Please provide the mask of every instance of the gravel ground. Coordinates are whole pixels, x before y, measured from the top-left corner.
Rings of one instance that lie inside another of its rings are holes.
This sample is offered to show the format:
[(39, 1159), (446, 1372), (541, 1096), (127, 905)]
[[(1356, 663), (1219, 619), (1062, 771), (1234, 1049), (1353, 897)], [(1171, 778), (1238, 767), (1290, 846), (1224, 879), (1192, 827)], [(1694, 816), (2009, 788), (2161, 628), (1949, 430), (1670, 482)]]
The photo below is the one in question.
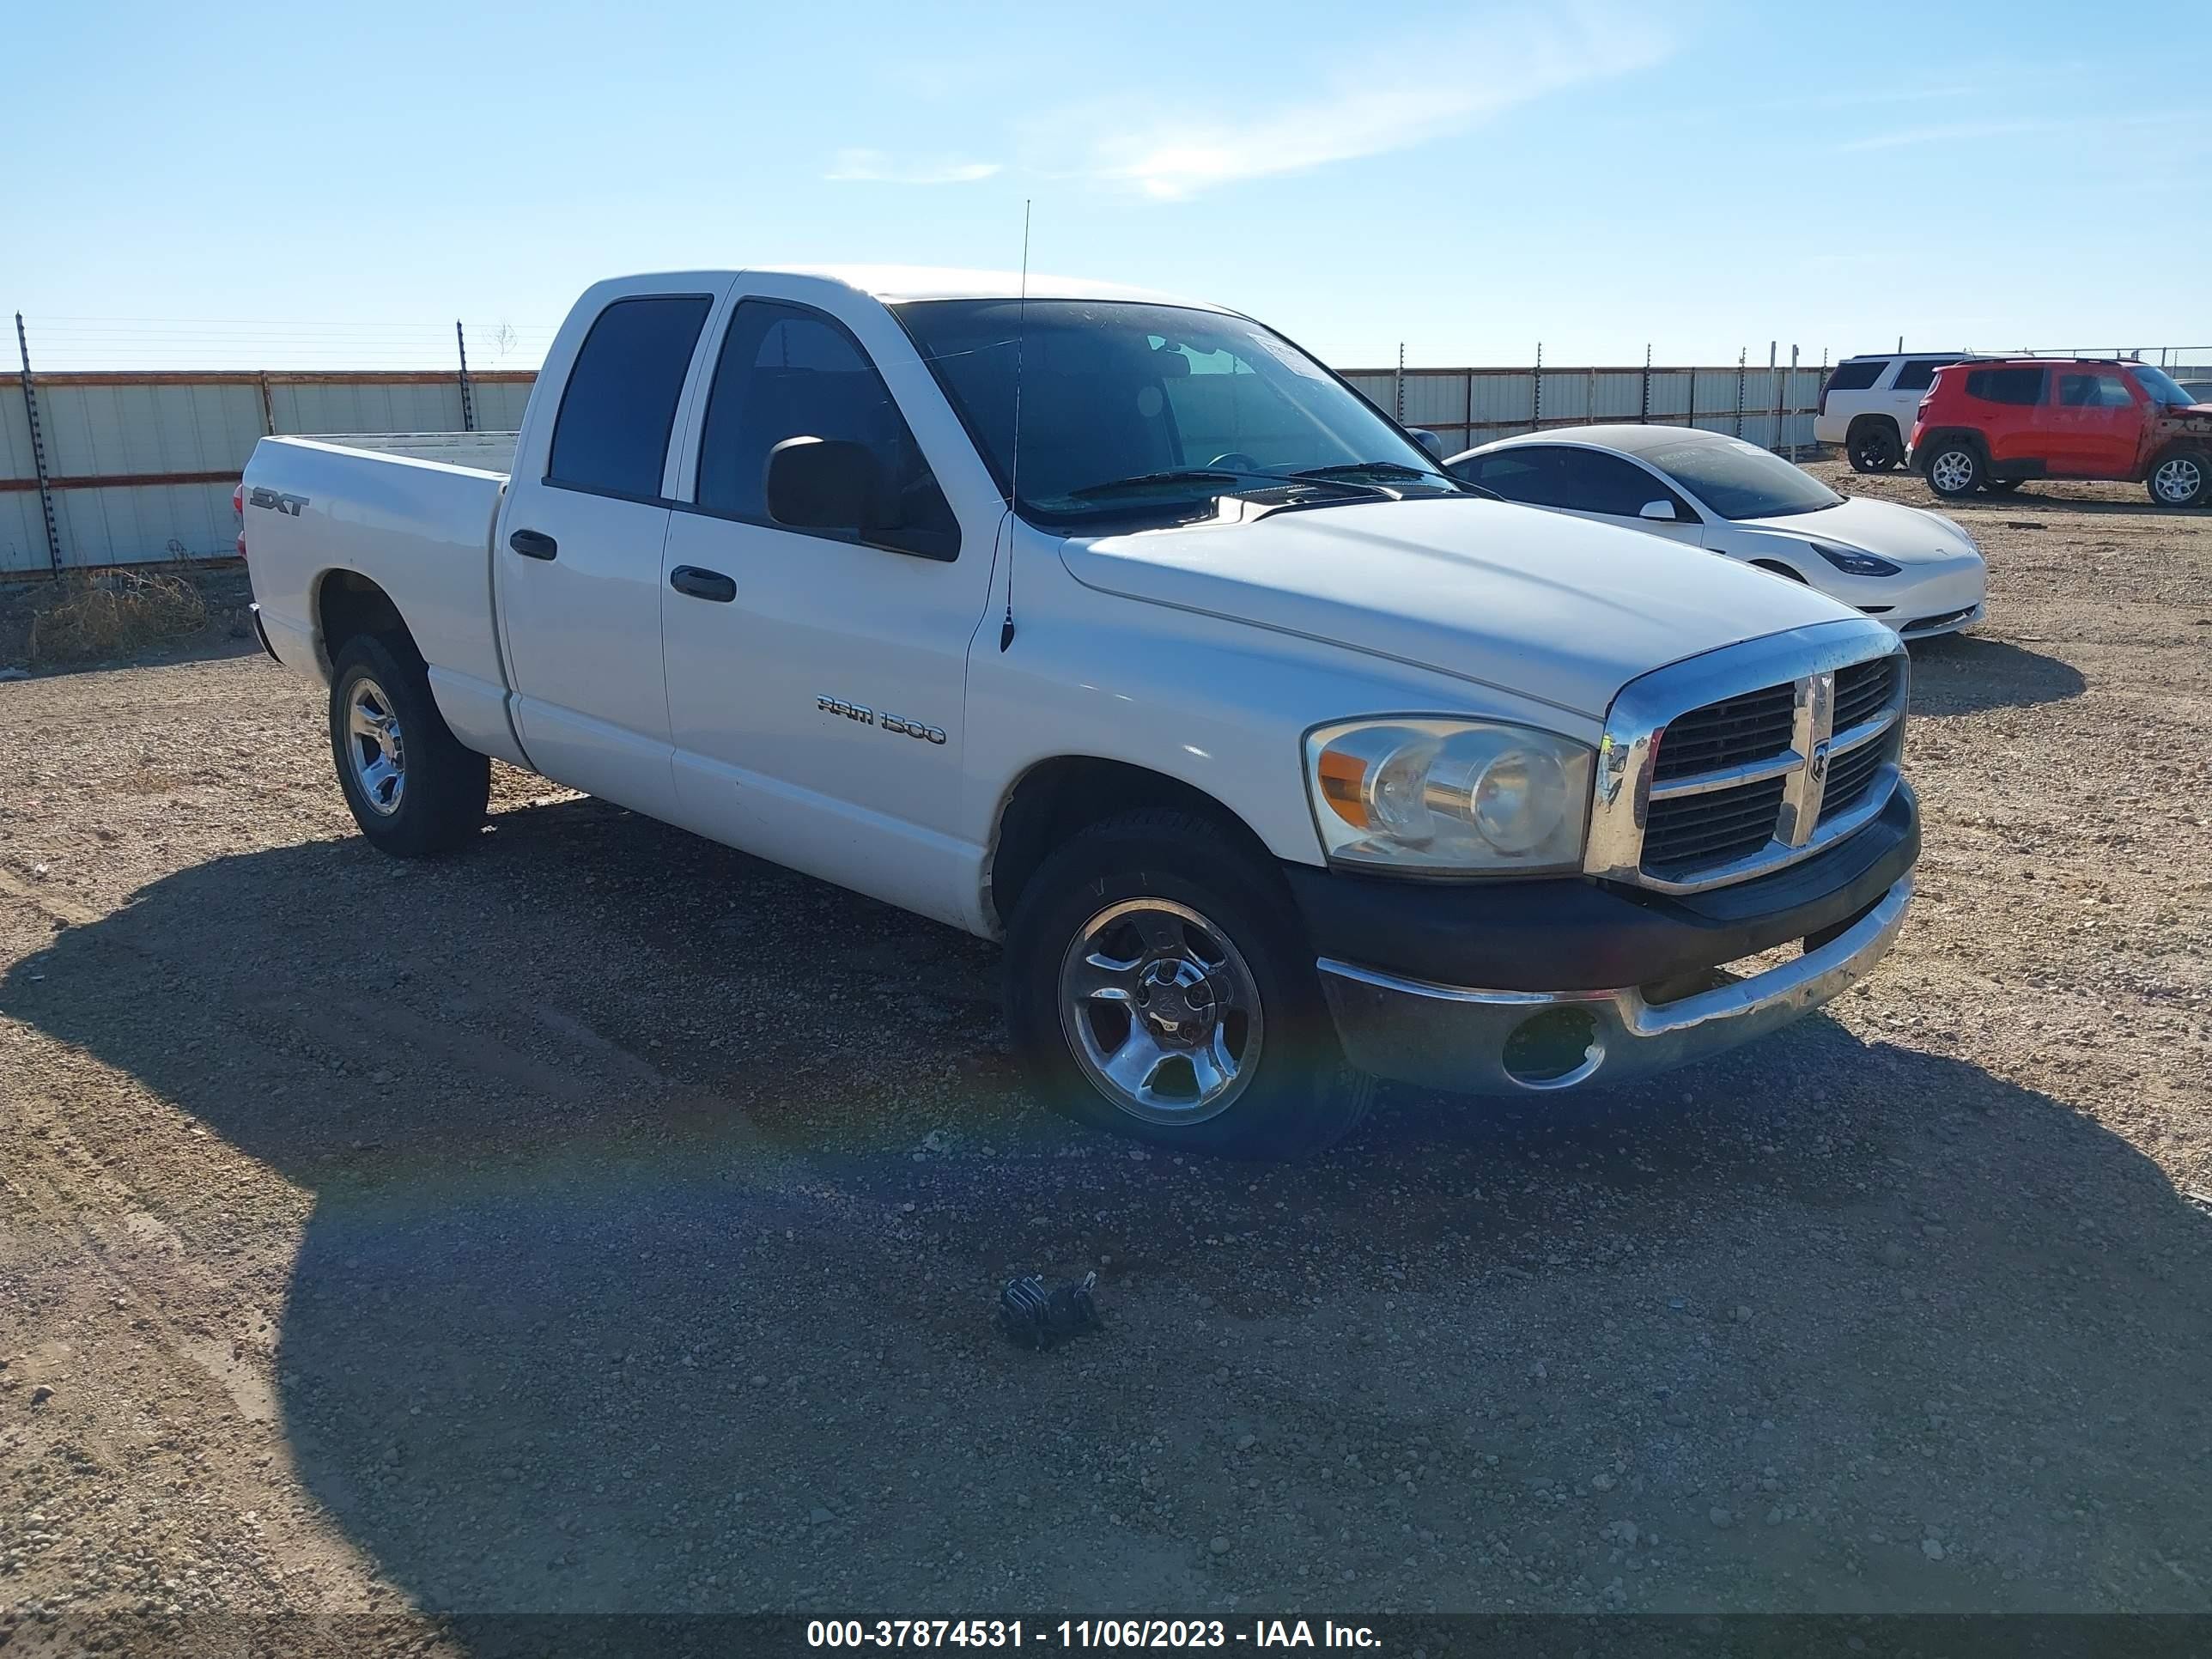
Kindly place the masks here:
[[(1070, 1128), (1022, 1094), (1003, 1048), (993, 948), (522, 775), (498, 773), (491, 831), (458, 861), (397, 866), (355, 836), (331, 776), (317, 694), (216, 626), (161, 661), (0, 684), (0, 1626), (78, 1607), (149, 1613), (380, 1610), (390, 1645), (466, 1645), (431, 1615), (516, 1609), (910, 1611), (945, 1616), (1561, 1610), (2212, 1610), (2212, 517), (2154, 513), (2136, 489), (2040, 486), (1956, 510), (1990, 556), (1991, 620), (1917, 650), (1910, 761), (1927, 811), (1923, 889), (1900, 947), (1869, 986), (1776, 1039), (1647, 1087), (1543, 1112), (1401, 1092), (1340, 1153), (1291, 1168), (1181, 1161)], [(1042, 1358), (995, 1340), (988, 1313), (1006, 1274), (1097, 1269), (1109, 1329)], [(1848, 487), (1926, 503), (1903, 475)]]

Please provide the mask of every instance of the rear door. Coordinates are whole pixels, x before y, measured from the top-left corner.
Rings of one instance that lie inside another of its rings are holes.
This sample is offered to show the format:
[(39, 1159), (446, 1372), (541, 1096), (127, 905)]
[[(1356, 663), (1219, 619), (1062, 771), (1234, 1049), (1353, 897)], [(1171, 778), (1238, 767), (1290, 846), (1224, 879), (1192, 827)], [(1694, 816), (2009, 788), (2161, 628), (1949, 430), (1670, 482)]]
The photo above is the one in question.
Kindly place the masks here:
[(668, 817), (672, 800), (668, 709), (661, 663), (662, 554), (670, 518), (665, 480), (683, 397), (716, 294), (711, 287), (684, 283), (630, 291), (616, 283), (592, 290), (556, 343), (541, 384), (562, 386), (557, 410), (542, 411), (533, 401), (492, 554), (517, 727), (533, 764), (554, 779), (657, 817)]
[(1894, 418), (1901, 440), (1910, 441), (1920, 402), (1932, 386), (1936, 371), (1956, 359), (1938, 356), (1907, 357), (1898, 368), (1895, 377), (1879, 395), (1882, 410)]
[(1993, 462), (2001, 466), (2014, 461), (2047, 462), (2046, 395), (2051, 377), (2047, 369), (2039, 366), (2016, 365), (1969, 368), (1965, 371), (1965, 391), (1967, 398), (1966, 422), (1981, 431)]
[(2146, 412), (2143, 398), (2127, 376), (2118, 370), (2086, 367), (2059, 368), (2054, 374), (2053, 400), (2046, 416), (2051, 471), (2093, 477), (2123, 477), (2133, 471), (2140, 449)]
[[(666, 672), (680, 823), (786, 865), (945, 920), (962, 921), (972, 908), (978, 849), (960, 842), (967, 652), (983, 617), (1005, 505), (912, 343), (880, 302), (814, 278), (764, 275), (744, 278), (720, 332), (711, 379), (702, 388), (662, 565)], [(898, 522), (870, 536), (782, 526), (768, 515), (763, 484), (770, 450), (799, 435), (857, 442), (872, 450), (899, 507)]]

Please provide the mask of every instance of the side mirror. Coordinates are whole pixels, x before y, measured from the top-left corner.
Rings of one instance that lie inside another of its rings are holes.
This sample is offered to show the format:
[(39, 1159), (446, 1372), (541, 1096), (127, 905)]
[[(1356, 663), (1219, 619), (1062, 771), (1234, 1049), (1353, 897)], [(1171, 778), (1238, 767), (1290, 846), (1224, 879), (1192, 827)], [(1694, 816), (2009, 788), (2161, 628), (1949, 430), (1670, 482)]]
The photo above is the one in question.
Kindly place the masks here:
[(1641, 520), (1666, 522), (1676, 521), (1677, 515), (1671, 502), (1665, 500), (1655, 500), (1646, 503), (1641, 507), (1638, 515)]
[(1440, 464), (1445, 460), (1447, 453), (1445, 444), (1437, 433), (1424, 428), (1408, 428), (1409, 434), (1432, 459)]
[(866, 447), (851, 441), (797, 435), (777, 443), (769, 452), (764, 474), (764, 500), (769, 515), (777, 524), (794, 528), (867, 532), (885, 524), (883, 478), (873, 454)]

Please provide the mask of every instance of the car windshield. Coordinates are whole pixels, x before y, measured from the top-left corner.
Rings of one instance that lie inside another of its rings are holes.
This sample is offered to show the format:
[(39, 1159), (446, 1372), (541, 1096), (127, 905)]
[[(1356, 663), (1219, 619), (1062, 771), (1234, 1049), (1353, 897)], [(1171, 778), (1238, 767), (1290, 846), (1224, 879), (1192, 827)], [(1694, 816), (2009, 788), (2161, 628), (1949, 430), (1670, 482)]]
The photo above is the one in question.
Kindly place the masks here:
[(2154, 402), (2168, 406), (2186, 407), (2200, 401), (2161, 370), (2150, 366), (2137, 366), (2133, 372), (2138, 386)]
[(1661, 471), (1724, 519), (1741, 520), (1810, 513), (1838, 506), (1844, 499), (1792, 463), (1741, 440), (1725, 439), (1719, 441), (1688, 441), (1664, 445), (1640, 453), (1640, 459)]
[[(1114, 301), (969, 300), (910, 302), (895, 309), (995, 475), (1024, 516), (1060, 524), (1136, 517), (1189, 519), (1222, 495), (1275, 489), (1307, 502), (1468, 493), (1406, 434), (1327, 369), (1280, 337), (1243, 318), (1187, 307)], [(1018, 376), (1021, 447), (1017, 467), (1013, 441)]]

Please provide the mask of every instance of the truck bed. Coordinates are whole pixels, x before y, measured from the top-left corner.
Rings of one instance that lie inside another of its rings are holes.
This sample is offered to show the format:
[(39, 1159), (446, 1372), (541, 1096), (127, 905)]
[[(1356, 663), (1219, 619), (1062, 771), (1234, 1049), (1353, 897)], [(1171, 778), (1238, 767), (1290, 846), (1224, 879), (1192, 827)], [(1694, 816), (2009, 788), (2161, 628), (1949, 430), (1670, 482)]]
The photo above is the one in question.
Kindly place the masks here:
[(301, 434), (303, 441), (330, 447), (430, 462), (507, 476), (510, 472), (519, 436), (518, 433), (472, 431), (398, 434)]

